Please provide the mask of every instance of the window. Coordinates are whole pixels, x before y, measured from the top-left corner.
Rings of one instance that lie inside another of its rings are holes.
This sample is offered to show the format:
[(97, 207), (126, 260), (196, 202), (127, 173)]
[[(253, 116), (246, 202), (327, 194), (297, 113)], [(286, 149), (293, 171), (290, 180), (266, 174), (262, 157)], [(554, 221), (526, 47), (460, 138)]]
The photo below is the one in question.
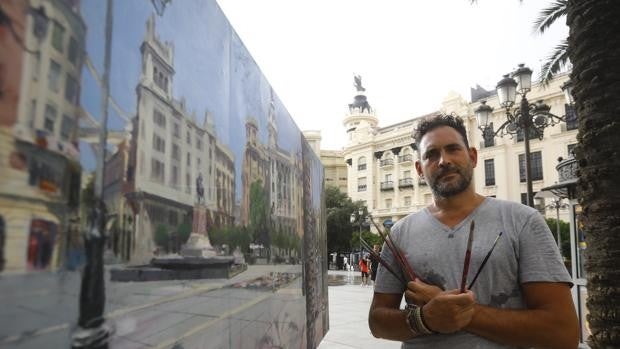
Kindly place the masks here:
[(484, 141), (484, 147), (491, 147), (495, 145), (494, 143), (495, 137), (494, 138), (493, 124), (491, 121), (488, 126), (485, 130), (483, 135)]
[(36, 116), (36, 101), (37, 100), (33, 99), (31, 101), (29, 118), (28, 123), (31, 128), (35, 128), (34, 127)]
[(52, 45), (57, 51), (62, 52), (63, 48), (63, 41), (64, 33), (65, 29), (58, 23), (53, 21), (54, 25), (52, 35)]
[(191, 177), (190, 173), (186, 173), (186, 190), (185, 188), (186, 193), (191, 193)]
[(390, 182), (392, 179), (392, 174), (385, 174), (385, 180), (386, 182)]
[(75, 38), (71, 37), (69, 41), (68, 54), (68, 58), (71, 63), (75, 66), (77, 66), (79, 58), (78, 57), (79, 54), (78, 49), (78, 44)]
[[(534, 128), (530, 128), (529, 137), (530, 140), (539, 138), (540, 133), (539, 133), (538, 129)], [(518, 128), (517, 133), (517, 142), (521, 142), (524, 141), (524, 133), (522, 128)]]
[(75, 105), (77, 104), (78, 90), (78, 86), (77, 81), (70, 75), (68, 73), (66, 78), (65, 85), (65, 99), (69, 102)]
[(155, 149), (157, 151), (164, 153), (165, 151), (165, 143), (164, 139), (155, 134), (153, 134), (153, 149)]
[(189, 130), (188, 130), (186, 134), (186, 143), (189, 145), (191, 145), (191, 134)]
[(57, 111), (56, 108), (48, 104), (47, 106), (46, 104), (45, 114), (44, 125), (44, 129), (52, 133), (54, 133), (55, 127), (55, 123), (57, 115)]
[(180, 126), (179, 124), (175, 122), (173, 125), (173, 136), (176, 138), (180, 138)]
[(565, 104), (565, 115), (566, 129), (569, 130), (573, 130), (578, 128), (578, 121), (576, 111), (573, 105), (567, 104)]
[(202, 141), (199, 135), (197, 135), (196, 138), (196, 147), (198, 150), (202, 150), (203, 149), (202, 142)]
[(495, 180), (494, 163), (494, 159), (486, 159), (485, 161), (484, 159), (485, 177), (485, 186), (493, 186), (496, 184)]
[(54, 92), (58, 92), (60, 85), (61, 65), (54, 61), (55, 60), (50, 60), (50, 67), (48, 75), (48, 88)]
[(389, 209), (392, 207), (392, 199), (386, 199), (385, 202), (386, 208)]
[(173, 165), (172, 167), (171, 178), (171, 184), (174, 188), (175, 187), (178, 185), (178, 180), (179, 170), (177, 166)]
[(38, 53), (33, 55), (35, 59), (34, 68), (33, 66), (32, 74), (32, 78), (34, 81), (38, 81), (40, 72), (41, 60), (40, 53)]
[(152, 157), (151, 162), (151, 179), (158, 182), (163, 183), (165, 178), (165, 177), (164, 173), (165, 169), (164, 163)]
[(358, 159), (358, 171), (366, 170), (367, 166), (366, 163), (366, 158), (363, 156)]
[[(540, 151), (530, 153), (530, 160), (532, 180), (542, 180), (543, 178), (542, 156)], [(525, 173), (525, 154), (519, 154), (519, 168), (520, 182), (526, 182)]]
[(201, 165), (201, 158), (198, 157), (197, 160), (197, 168), (200, 169)]
[(191, 157), (190, 153), (187, 153), (186, 160), (186, 164), (188, 168), (188, 170), (191, 166)]
[(153, 117), (154, 123), (161, 127), (165, 129), (166, 125), (166, 120), (164, 114), (157, 110), (154, 110), (153, 115)]
[(61, 136), (64, 140), (69, 141), (73, 140), (74, 131), (76, 127), (76, 122), (74, 118), (70, 117), (67, 115), (63, 115), (63, 116), (61, 124)]
[(404, 203), (403, 203), (405, 207), (407, 207), (411, 206), (411, 197), (409, 196), (405, 196), (404, 199)]
[[(522, 204), (527, 205), (527, 193), (521, 193), (520, 195)], [(544, 203), (544, 199), (534, 198), (533, 200), (535, 204), (535, 206), (540, 203), (541, 199)], [(533, 198), (537, 193), (538, 192), (533, 192), (532, 194)]]
[(358, 192), (365, 191), (366, 191), (367, 187), (366, 181), (366, 177), (362, 177), (358, 178)]
[(408, 178), (412, 178), (411, 175), (411, 170), (406, 170), (408, 171), (404, 171), (403, 174), (403, 179)]
[(171, 155), (172, 159), (176, 160), (180, 160), (180, 149), (178, 145), (173, 143), (172, 148), (172, 153)]

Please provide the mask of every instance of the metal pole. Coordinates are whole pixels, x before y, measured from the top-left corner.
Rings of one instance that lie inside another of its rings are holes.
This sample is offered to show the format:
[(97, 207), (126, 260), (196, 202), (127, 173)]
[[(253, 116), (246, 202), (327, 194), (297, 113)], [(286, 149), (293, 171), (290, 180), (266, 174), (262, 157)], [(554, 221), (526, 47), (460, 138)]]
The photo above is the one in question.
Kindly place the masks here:
[(102, 77), (101, 116), (101, 127), (99, 141), (99, 151), (97, 155), (94, 189), (95, 199), (95, 204), (88, 216), (88, 227), (84, 237), (84, 242), (86, 254), (86, 263), (83, 271), (80, 291), (78, 328), (72, 337), (72, 348), (107, 349), (111, 330), (104, 319), (105, 297), (105, 286), (103, 260), (103, 253), (105, 241), (105, 222), (106, 216), (103, 198), (103, 183), (107, 138), (108, 101), (109, 97), (109, 76), (111, 60), (111, 51), (113, 16), (113, 0), (107, 0), (105, 31), (104, 71)]
[(527, 192), (527, 205), (534, 208), (533, 197), (532, 180), (531, 173), (530, 150), (530, 138), (529, 140), (531, 122), (529, 112), (529, 104), (527, 99), (525, 95), (523, 95), (520, 105), (521, 123), (524, 134), (525, 158), (525, 172)]
[(556, 199), (558, 200), (554, 200), (554, 202), (556, 210), (556, 227), (557, 239), (557, 243), (559, 248), (560, 256), (562, 256), (561, 235), (560, 226), (559, 215), (560, 203), (560, 199)]

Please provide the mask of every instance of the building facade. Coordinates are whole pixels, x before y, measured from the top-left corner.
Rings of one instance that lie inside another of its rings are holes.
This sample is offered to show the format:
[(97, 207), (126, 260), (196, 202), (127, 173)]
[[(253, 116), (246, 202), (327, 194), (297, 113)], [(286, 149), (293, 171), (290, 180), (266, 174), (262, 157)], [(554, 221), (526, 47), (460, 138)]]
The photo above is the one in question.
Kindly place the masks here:
[(4, 248), (5, 270), (19, 272), (30, 270), (52, 270), (66, 263), (67, 248), (76, 242), (70, 241), (68, 232), (77, 226), (81, 170), (77, 140), (77, 129), (80, 112), (79, 102), (82, 65), (86, 27), (79, 13), (79, 1), (58, 0), (42, 1), (33, 0), (29, 2), (6, 2), (6, 9), (13, 28), (17, 28), (14, 36), (4, 25), (0, 37), (2, 44), (2, 65), (12, 65), (8, 79), (12, 84), (2, 94), (2, 105), (0, 141), (0, 163), (3, 173), (0, 177), (0, 201), (1, 223), (5, 225)]
[(347, 174), (348, 170), (344, 159), (343, 152), (338, 150), (321, 150), (320, 146), (321, 138), (321, 131), (317, 130), (309, 130), (303, 131), (303, 135), (311, 148), (320, 159), (325, 171), (324, 175), (325, 181), (325, 186), (330, 186), (337, 187), (342, 193), (347, 193)]
[[(358, 91), (343, 122), (347, 130), (348, 142), (342, 151), (348, 167), (348, 192), (353, 201), (361, 200), (367, 207), (377, 222), (395, 221), (432, 203), (432, 193), (427, 184), (417, 175), (414, 164), (418, 157), (412, 136), (417, 123), (427, 116), (440, 113), (453, 113), (460, 116), (465, 120), (469, 143), (478, 149), (478, 164), (474, 171), (474, 182), (476, 191), (484, 195), (525, 203), (526, 188), (523, 137), (484, 137), (477, 126), (474, 111), (484, 99), (494, 110), (492, 119), (493, 125), (500, 126), (505, 120), (505, 110), (500, 108), (495, 91), (472, 90), (472, 103), (455, 93), (449, 93), (436, 112), (384, 127), (378, 127), (379, 119), (371, 108), (361, 108), (355, 104), (360, 100), (366, 101), (365, 92)], [(560, 74), (546, 88), (536, 83), (527, 97), (531, 101), (542, 100), (551, 107), (550, 112), (556, 115), (567, 115), (566, 121), (545, 129), (542, 139), (531, 139), (531, 162), (534, 193), (557, 182), (558, 174), (555, 168), (558, 157), (566, 158), (576, 143), (577, 126), (572, 107), (568, 105), (560, 87), (568, 78), (568, 74)], [(536, 198), (535, 203), (541, 211), (545, 209), (545, 199)], [(568, 221), (568, 211), (561, 211), (561, 219)], [(555, 210), (546, 212), (551, 217), (555, 217)]]

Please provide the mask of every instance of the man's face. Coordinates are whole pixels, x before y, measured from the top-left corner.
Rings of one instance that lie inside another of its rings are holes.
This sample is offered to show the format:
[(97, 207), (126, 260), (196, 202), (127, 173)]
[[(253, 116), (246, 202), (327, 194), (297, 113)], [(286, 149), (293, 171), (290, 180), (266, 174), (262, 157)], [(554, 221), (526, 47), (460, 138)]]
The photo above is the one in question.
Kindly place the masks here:
[(424, 177), (436, 197), (448, 198), (458, 194), (466, 190), (470, 185), (473, 174), (473, 169), (477, 162), (477, 153), (475, 149), (468, 149), (458, 131), (448, 126), (441, 126), (425, 134), (420, 143), (420, 158), (416, 163), (416, 168), (419, 175)]

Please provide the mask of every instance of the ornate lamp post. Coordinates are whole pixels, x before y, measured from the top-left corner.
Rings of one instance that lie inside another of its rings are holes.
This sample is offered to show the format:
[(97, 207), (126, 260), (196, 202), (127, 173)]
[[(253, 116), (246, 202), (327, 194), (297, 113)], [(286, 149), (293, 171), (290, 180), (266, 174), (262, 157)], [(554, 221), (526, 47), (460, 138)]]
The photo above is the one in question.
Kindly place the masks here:
[[(530, 137), (534, 135), (542, 140), (545, 128), (564, 120), (564, 118), (550, 113), (550, 107), (541, 101), (530, 104), (526, 97), (527, 93), (531, 90), (531, 82), (532, 70), (520, 63), (518, 69), (510, 75), (504, 75), (503, 79), (498, 82), (496, 89), (500, 106), (505, 109), (506, 121), (494, 132), (488, 124), (494, 109), (487, 105), (485, 100), (475, 111), (478, 127), (482, 132), (484, 136), (502, 137), (508, 134), (512, 136), (521, 132), (523, 133), (525, 153), (525, 175), (527, 191), (527, 205), (533, 207), (533, 197), (530, 156)], [(513, 109), (517, 95), (522, 95), (518, 106)]]
[(535, 198), (547, 198), (552, 199), (551, 203), (545, 206), (547, 208), (556, 210), (556, 238), (559, 250), (561, 256), (563, 256), (561, 243), (560, 221), (560, 217), (559, 213), (560, 209), (565, 209), (569, 207), (568, 203), (563, 203), (563, 198), (556, 195), (549, 191), (540, 191), (540, 192), (536, 194)]

